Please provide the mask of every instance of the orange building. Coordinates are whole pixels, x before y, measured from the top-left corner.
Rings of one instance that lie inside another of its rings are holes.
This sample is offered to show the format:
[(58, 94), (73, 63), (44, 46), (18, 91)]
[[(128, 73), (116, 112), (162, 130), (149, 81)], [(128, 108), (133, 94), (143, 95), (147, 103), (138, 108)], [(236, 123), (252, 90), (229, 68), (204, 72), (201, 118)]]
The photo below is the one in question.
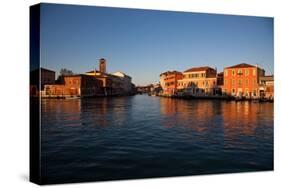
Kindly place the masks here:
[(160, 75), (160, 84), (163, 90), (163, 94), (166, 95), (173, 95), (177, 93), (177, 90), (178, 80), (181, 80), (183, 78), (183, 74), (181, 72), (175, 71), (168, 71), (161, 74)]
[(74, 96), (83, 97), (95, 96), (101, 94), (102, 94), (102, 92), (100, 88), (102, 87), (102, 83), (101, 81), (96, 79), (91, 76), (81, 74), (79, 75), (75, 75), (63, 76), (63, 84), (59, 84), (45, 85), (44, 94), (49, 97), (55, 96), (68, 97)]
[(251, 64), (241, 63), (243, 64), (239, 64), (232, 66), (224, 68), (224, 81), (223, 92), (228, 95), (244, 97), (249, 98), (254, 97), (258, 97), (260, 96), (259, 89), (259, 85), (260, 77), (264, 77), (265, 71), (257, 66), (249, 65)]

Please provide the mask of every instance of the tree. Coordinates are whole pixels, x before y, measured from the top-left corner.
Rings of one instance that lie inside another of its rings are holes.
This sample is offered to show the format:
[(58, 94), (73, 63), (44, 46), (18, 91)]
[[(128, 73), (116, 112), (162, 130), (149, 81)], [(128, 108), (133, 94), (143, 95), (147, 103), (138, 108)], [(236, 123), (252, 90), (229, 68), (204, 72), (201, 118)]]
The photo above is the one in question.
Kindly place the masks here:
[(56, 81), (57, 84), (63, 84), (64, 82), (64, 81), (63, 77), (68, 75), (72, 75), (75, 74), (71, 71), (73, 70), (69, 70), (65, 68), (62, 68), (60, 71), (60, 75), (58, 77)]
[(65, 68), (62, 68), (60, 71), (60, 76), (72, 75), (75, 74), (71, 71), (73, 70), (69, 70)]

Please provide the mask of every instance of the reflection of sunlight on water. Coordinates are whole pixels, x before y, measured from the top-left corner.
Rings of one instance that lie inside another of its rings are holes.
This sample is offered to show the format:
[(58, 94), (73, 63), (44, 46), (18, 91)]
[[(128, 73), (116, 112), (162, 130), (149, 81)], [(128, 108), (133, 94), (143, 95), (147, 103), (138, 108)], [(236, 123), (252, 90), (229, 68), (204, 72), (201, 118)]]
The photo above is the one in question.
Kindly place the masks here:
[[(160, 99), (160, 111), (163, 117), (162, 124), (167, 127), (178, 126), (184, 126), (198, 132), (204, 132), (210, 129), (215, 128), (216, 122), (217, 124), (215, 117), (219, 118), (223, 122), (221, 122), (224, 129), (224, 137), (235, 137), (241, 135), (254, 136), (255, 132), (258, 125), (258, 119), (261, 118), (259, 114), (264, 113), (265, 107), (270, 111), (267, 113), (272, 113), (272, 105), (262, 104), (258, 104), (250, 102), (235, 102), (213, 101), (204, 101), (189, 100), (167, 99), (163, 98), (165, 99)], [(270, 115), (268, 120), (272, 120)]]
[[(135, 173), (144, 173), (148, 171), (153, 171), (157, 174), (173, 172), (183, 169), (182, 174), (214, 173), (218, 171), (223, 172), (230, 172), (241, 170), (272, 169), (273, 133), (273, 104), (266, 103), (262, 104), (246, 102), (231, 102), (211, 100), (183, 100), (155, 97), (150, 97), (146, 95), (141, 96), (108, 98), (98, 98), (75, 100), (42, 100), (42, 158), (45, 175), (50, 173), (56, 177), (61, 177), (60, 175), (82, 178), (86, 175), (95, 178), (95, 174), (102, 174), (106, 177), (115, 177), (117, 168), (122, 168), (122, 173), (128, 175)], [(169, 170), (162, 170), (168, 166)], [(81, 166), (83, 160), (83, 169)]]
[[(190, 134), (196, 134), (201, 137), (196, 137), (197, 141), (214, 146), (209, 143), (215, 143), (217, 146), (223, 144), (223, 150), (226, 152), (231, 152), (236, 151), (247, 152), (250, 150), (255, 150), (262, 144), (255, 141), (258, 139), (257, 135), (262, 136), (256, 131), (258, 131), (266, 126), (272, 126), (273, 116), (272, 112), (273, 108), (273, 104), (263, 104), (248, 102), (236, 102), (214, 101), (176, 100), (178, 99), (160, 99), (160, 110), (163, 117), (162, 125), (169, 128), (176, 126), (184, 128), (190, 131)], [(259, 123), (260, 121), (264, 122), (268, 121), (267, 125), (263, 123)], [(269, 128), (270, 132), (273, 128)], [(266, 138), (270, 140), (270, 137)]]
[(163, 122), (162, 124), (167, 127), (175, 126), (175, 125), (179, 126), (183, 126), (191, 129), (198, 132), (203, 132), (207, 131), (210, 127), (208, 125), (208, 121), (214, 118), (216, 113), (220, 110), (218, 107), (221, 105), (208, 101), (196, 101), (190, 100), (192, 101), (173, 99), (163, 99), (161, 100), (160, 101), (160, 106), (161, 114), (165, 117)]
[[(124, 97), (121, 97), (117, 98), (102, 98), (86, 99), (82, 100), (82, 110), (87, 109), (86, 114), (83, 110), (83, 116), (82, 119), (85, 125), (95, 126), (99, 126), (103, 127), (111, 125), (118, 126), (122, 126), (126, 120), (127, 116), (128, 105), (128, 101)], [(111, 102), (114, 101), (114, 103)]]
[(233, 137), (241, 135), (246, 135), (250, 136), (255, 134), (255, 131), (257, 127), (257, 117), (259, 109), (257, 105), (257, 104), (252, 103), (248, 102), (233, 102), (229, 105), (225, 105), (223, 106), (225, 110), (224, 110), (222, 115), (225, 123), (224, 122), (225, 137)]
[(55, 100), (57, 99), (51, 100), (44, 100), (43, 98), (42, 103), (42, 115), (47, 114), (48, 114), (48, 118), (50, 121), (54, 121), (64, 126), (78, 126), (82, 125), (81, 118), (81, 101), (80, 99), (60, 100)]
[(249, 102), (245, 102), (244, 105), (244, 114), (246, 117), (249, 113), (249, 106), (250, 108)]

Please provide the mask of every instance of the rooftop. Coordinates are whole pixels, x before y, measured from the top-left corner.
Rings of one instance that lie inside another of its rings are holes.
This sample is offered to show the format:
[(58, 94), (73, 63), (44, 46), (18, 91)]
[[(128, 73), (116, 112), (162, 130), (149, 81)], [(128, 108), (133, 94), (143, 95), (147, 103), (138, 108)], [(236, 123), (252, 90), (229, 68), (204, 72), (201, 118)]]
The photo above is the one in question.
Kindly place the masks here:
[(226, 69), (231, 68), (243, 68), (256, 67), (256, 66), (245, 63), (240, 63), (242, 64), (238, 64), (228, 67), (226, 67)]
[(272, 75), (266, 75), (259, 78), (262, 80), (269, 81), (273, 81), (274, 80), (274, 76)]
[(181, 72), (177, 71), (173, 70), (175, 71), (167, 71), (163, 73), (160, 74), (160, 76), (164, 75), (177, 74), (183, 74)]
[(116, 75), (121, 74), (125, 77), (127, 77), (131, 78), (131, 77), (123, 72), (119, 71), (112, 73), (112, 75)]
[(202, 67), (194, 67), (186, 70), (183, 72), (192, 72), (205, 71), (211, 69), (212, 70), (216, 70), (208, 66), (204, 66)]
[(87, 73), (102, 73), (98, 70), (94, 70), (86, 72)]

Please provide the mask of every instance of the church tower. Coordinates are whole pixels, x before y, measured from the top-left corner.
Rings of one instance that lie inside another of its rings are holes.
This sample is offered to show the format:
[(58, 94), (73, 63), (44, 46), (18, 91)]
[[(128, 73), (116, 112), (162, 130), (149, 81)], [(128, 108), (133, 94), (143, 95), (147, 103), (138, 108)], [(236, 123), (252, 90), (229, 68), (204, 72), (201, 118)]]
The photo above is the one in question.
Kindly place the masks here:
[(106, 59), (102, 58), (100, 59), (99, 60), (99, 71), (102, 73), (106, 73)]

